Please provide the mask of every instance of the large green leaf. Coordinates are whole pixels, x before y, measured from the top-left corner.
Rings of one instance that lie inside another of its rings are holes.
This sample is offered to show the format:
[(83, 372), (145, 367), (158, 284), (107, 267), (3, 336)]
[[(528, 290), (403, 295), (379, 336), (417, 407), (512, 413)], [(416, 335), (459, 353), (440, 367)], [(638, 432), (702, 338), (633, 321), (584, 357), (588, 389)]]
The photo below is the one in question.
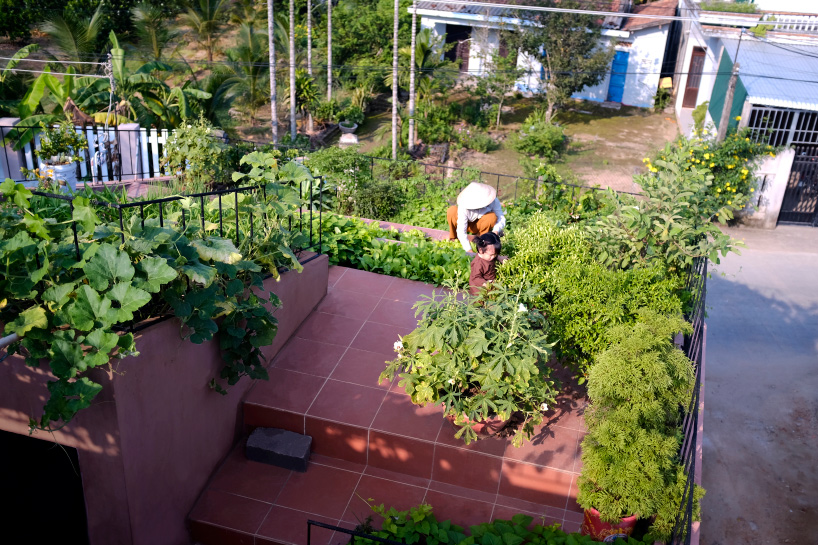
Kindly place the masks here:
[(191, 281), (208, 286), (215, 280), (217, 272), (215, 268), (206, 265), (197, 261), (192, 263), (188, 263), (182, 266), (181, 270)]
[(100, 222), (90, 202), (90, 199), (77, 196), (73, 201), (73, 208), (72, 219), (86, 232), (92, 233), (96, 224)]
[(147, 257), (140, 261), (136, 266), (138, 272), (137, 276), (134, 280), (134, 285), (151, 293), (157, 293), (163, 285), (174, 280), (177, 276), (177, 272), (171, 267), (167, 263), (165, 259), (158, 257)]
[(231, 240), (214, 237), (207, 237), (209, 238), (195, 240), (190, 243), (197, 251), (201, 259), (207, 261), (216, 261), (231, 264), (236, 263), (243, 258)]
[(98, 327), (108, 327), (116, 321), (117, 310), (111, 308), (111, 300), (102, 296), (96, 291), (88, 285), (83, 285), (77, 292), (77, 297), (75, 301), (66, 308), (66, 314), (68, 319), (75, 329), (82, 331), (90, 331)]
[(48, 320), (44, 309), (38, 305), (27, 309), (18, 315), (13, 322), (6, 324), (5, 329), (5, 333), (15, 333), (21, 337), (27, 332), (34, 328), (38, 328), (42, 329), (48, 327)]
[(148, 303), (151, 299), (151, 295), (146, 291), (135, 287), (128, 283), (118, 283), (105, 295), (120, 304), (117, 310), (117, 321), (124, 322), (133, 319), (133, 313)]
[(100, 291), (107, 289), (110, 284), (123, 281), (128, 281), (133, 278), (135, 271), (128, 254), (118, 249), (110, 244), (102, 244), (92, 259), (85, 265), (84, 270), (92, 287)]

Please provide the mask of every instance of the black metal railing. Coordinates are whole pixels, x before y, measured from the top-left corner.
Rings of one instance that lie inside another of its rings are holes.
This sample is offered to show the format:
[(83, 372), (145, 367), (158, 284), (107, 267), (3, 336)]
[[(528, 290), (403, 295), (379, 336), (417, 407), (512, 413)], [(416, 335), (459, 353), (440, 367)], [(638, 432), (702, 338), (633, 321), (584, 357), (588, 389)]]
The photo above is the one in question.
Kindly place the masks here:
[(372, 535), (362, 531), (345, 529), (341, 527), (319, 522), (308, 519), (307, 524), (307, 545), (311, 545), (312, 529), (313, 526), (330, 530), (346, 534), (350, 536), (349, 544), (354, 545), (357, 538), (369, 540), (373, 542), (386, 544), (387, 545), (406, 545), (401, 542)]
[(682, 426), (683, 440), (679, 454), (679, 458), (684, 467), (687, 478), (684, 491), (671, 537), (667, 545), (689, 545), (691, 541), (692, 527), (696, 513), (696, 486), (695, 479), (696, 467), (700, 394), (702, 386), (701, 381), (701, 366), (703, 361), (707, 268), (707, 258), (698, 258), (692, 266), (687, 279), (686, 290), (691, 296), (690, 304), (684, 318), (692, 324), (692, 333), (684, 337), (682, 349), (694, 365), (695, 379), (694, 388), (688, 405), (685, 409)]

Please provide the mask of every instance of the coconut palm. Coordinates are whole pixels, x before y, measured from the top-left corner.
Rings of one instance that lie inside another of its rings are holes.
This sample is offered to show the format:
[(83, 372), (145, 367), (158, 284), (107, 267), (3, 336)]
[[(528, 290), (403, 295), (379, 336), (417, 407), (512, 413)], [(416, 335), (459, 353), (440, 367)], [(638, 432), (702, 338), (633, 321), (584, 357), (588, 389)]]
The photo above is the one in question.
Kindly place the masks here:
[(227, 50), (228, 63), (221, 74), (227, 76), (216, 92), (214, 102), (228, 107), (233, 106), (244, 113), (249, 119), (251, 126), (256, 126), (256, 110), (266, 102), (265, 89), (269, 83), (270, 72), (262, 64), (268, 55), (265, 37), (248, 24), (241, 24), (237, 40), (237, 47)]
[[(102, 26), (101, 4), (90, 18), (76, 17), (67, 11), (62, 15), (54, 15), (39, 25), (39, 29), (46, 34), (55, 45), (62, 57), (73, 63), (87, 62), (99, 56), (98, 43)], [(96, 71), (97, 67), (90, 64), (72, 64), (78, 73), (91, 73)], [(52, 51), (52, 55), (56, 57)]]
[[(296, 65), (295, 42), (295, 15), (294, 0), (289, 0), (289, 55), (290, 97), (297, 96), (296, 81)], [(296, 118), (296, 101), (290, 99), (290, 130), (291, 142), (295, 142), (297, 133)]]
[(158, 6), (146, 2), (142, 2), (133, 7), (131, 11), (131, 17), (136, 33), (139, 52), (145, 60), (162, 61), (165, 57), (164, 53), (169, 43), (179, 35), (179, 31), (167, 24), (167, 17)]
[[(455, 82), (456, 64), (442, 57), (441, 52), (447, 49), (444, 36), (435, 36), (430, 28), (425, 28), (416, 33), (414, 51), (410, 45), (399, 49), (399, 64), (401, 68), (398, 75), (398, 84), (401, 90), (411, 87), (411, 68), (413, 65), (416, 75), (415, 80), (417, 95), (420, 99), (427, 98), (423, 93), (434, 92), (440, 92), (444, 90)], [(383, 79), (384, 85), (391, 88), (393, 81), (392, 74), (387, 74)], [(412, 56), (414, 56), (414, 65), (412, 63)]]
[(398, 129), (398, 41), (399, 19), (399, 8), (400, 0), (394, 0), (393, 50), (392, 97), (392, 159), (397, 161)]
[[(307, 73), (311, 78), (313, 74), (312, 69), (312, 4), (311, 0), (307, 0)], [(314, 129), (313, 122), (313, 118), (311, 113), (308, 113), (308, 118), (307, 129), (308, 133), (312, 133)]]
[(208, 62), (212, 62), (217, 36), (222, 23), (231, 4), (230, 0), (198, 0), (198, 3), (192, 3), (188, 5), (187, 10), (180, 15), (182, 25), (188, 27), (195, 40), (203, 46), (207, 52)]
[(275, 35), (274, 30), (275, 26), (274, 9), (274, 0), (267, 0), (268, 30), (269, 68), (270, 95), (271, 109), (271, 122), (272, 140), (274, 144), (278, 144), (278, 126), (277, 103), (276, 69), (275, 46)]
[(413, 0), (412, 9), (412, 16), (411, 39), (410, 47), (411, 51), (410, 66), (409, 107), (408, 148), (410, 152), (414, 149), (415, 141), (414, 135), (415, 129), (415, 121), (414, 117), (415, 111), (415, 88), (416, 64), (417, 4), (416, 0)]
[(332, 0), (327, 0), (327, 100), (331, 102), (332, 96)]
[(263, 3), (258, 0), (241, 0), (237, 5), (236, 10), (230, 15), (230, 22), (237, 25), (246, 24), (255, 30), (262, 28), (265, 22), (266, 12)]
[(38, 44), (31, 44), (23, 47), (16, 52), (7, 63), (5, 68), (0, 71), (0, 116), (7, 116), (16, 115), (17, 111), (17, 106), (28, 88), (31, 78), (29, 74), (17, 72), (13, 70), (16, 66), (32, 52), (39, 49)]

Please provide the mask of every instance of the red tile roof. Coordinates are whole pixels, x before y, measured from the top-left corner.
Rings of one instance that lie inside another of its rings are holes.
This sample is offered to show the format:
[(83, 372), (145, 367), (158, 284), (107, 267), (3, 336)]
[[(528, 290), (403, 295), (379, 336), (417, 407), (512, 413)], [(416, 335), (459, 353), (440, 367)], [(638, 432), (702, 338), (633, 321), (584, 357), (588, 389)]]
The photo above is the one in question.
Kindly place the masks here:
[[(675, 16), (678, 3), (678, 0), (659, 0), (633, 7), (632, 13), (639, 14), (667, 16)], [(669, 24), (673, 21), (665, 19), (627, 18), (620, 30), (633, 31), (665, 24)]]

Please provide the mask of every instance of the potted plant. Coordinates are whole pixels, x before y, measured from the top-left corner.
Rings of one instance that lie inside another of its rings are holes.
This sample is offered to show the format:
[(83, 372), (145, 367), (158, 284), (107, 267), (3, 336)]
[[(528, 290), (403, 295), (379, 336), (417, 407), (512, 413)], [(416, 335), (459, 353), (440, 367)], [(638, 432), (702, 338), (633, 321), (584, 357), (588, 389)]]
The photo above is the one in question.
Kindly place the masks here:
[[(399, 374), (400, 383), (415, 404), (443, 404), (445, 416), (459, 429), (455, 436), (468, 443), (478, 438), (475, 427), (488, 428), (495, 434), (513, 435), (513, 443), (519, 446), (543, 420), (543, 413), (555, 399), (556, 387), (546, 364), (552, 354), (548, 323), (540, 312), (525, 307), (520, 301), (532, 296), (521, 289), (515, 293), (502, 286), (495, 286), (475, 300), (451, 291), (434, 295), (415, 304), (415, 308), (423, 315), (418, 327), (395, 344), (397, 358), (389, 362), (379, 380), (390, 380)], [(501, 425), (485, 424), (492, 421), (505, 423)]]
[(339, 122), (339, 127), (342, 133), (347, 134), (354, 133), (359, 124), (363, 123), (365, 117), (362, 109), (356, 105), (350, 105), (341, 112), (339, 116), (343, 121)]
[(61, 186), (66, 186), (72, 191), (76, 190), (77, 178), (77, 169), (75, 164), (83, 159), (82, 152), (87, 149), (87, 142), (83, 135), (79, 134), (70, 123), (66, 121), (55, 127), (47, 127), (44, 123), (40, 123), (42, 130), (39, 144), (38, 153), (40, 160), (40, 176), (54, 180)]
[(588, 378), (588, 392), (591, 402), (585, 414), (588, 433), (582, 443), (582, 473), (579, 479), (578, 502), (586, 511), (582, 531), (599, 540), (614, 534), (630, 535), (638, 518), (652, 520), (650, 533), (656, 540), (665, 540), (671, 532), (686, 480), (684, 470), (677, 457), (680, 446), (680, 407), (689, 402), (694, 382), (693, 363), (671, 342), (675, 333), (690, 331), (690, 326), (680, 318), (661, 315), (651, 310), (641, 310), (636, 324), (613, 327), (608, 336), (611, 346), (596, 357)]

